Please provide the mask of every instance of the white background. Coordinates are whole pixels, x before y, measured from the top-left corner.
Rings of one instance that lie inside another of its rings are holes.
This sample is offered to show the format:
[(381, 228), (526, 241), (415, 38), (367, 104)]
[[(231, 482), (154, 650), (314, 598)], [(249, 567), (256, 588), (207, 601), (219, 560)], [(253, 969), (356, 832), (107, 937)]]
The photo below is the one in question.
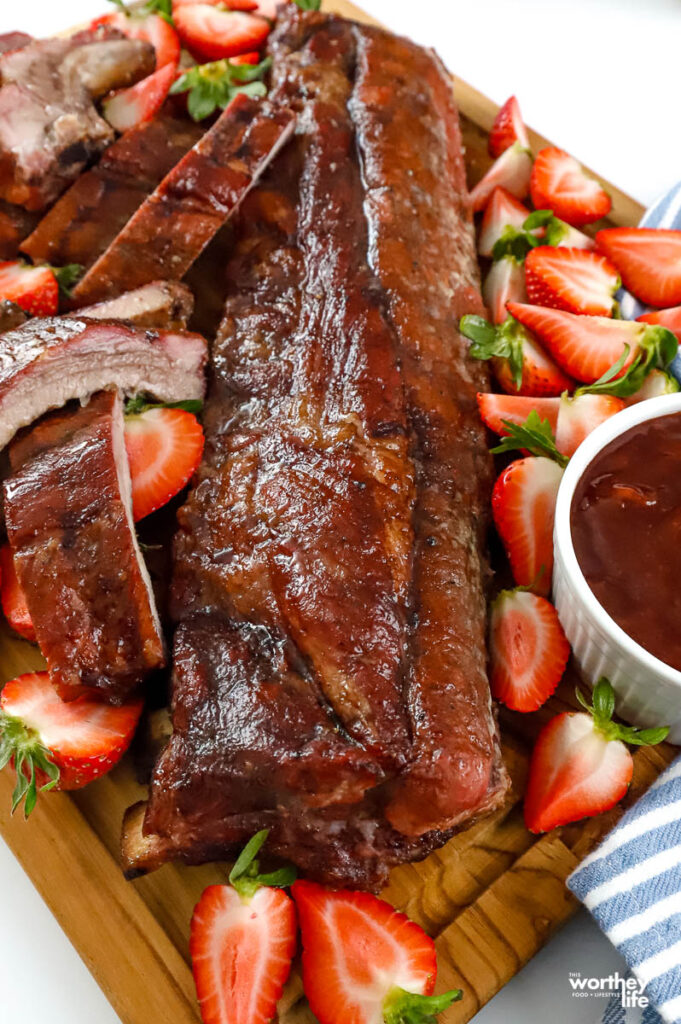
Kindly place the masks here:
[[(500, 103), (515, 91), (527, 122), (646, 205), (681, 178), (680, 94), (678, 68), (681, 45), (681, 0), (364, 0), (365, 8), (392, 28), (436, 48), (454, 72)], [(118, 1019), (8, 849), (0, 840), (0, 1024), (23, 1024), (30, 1020), (62, 1024), (118, 1024)], [(591, 1024), (602, 1012), (603, 1002), (570, 998), (567, 974), (571, 970), (598, 977), (622, 967), (622, 962), (584, 912), (566, 927), (476, 1018), (476, 1024), (525, 1024), (553, 1019), (563, 1024)], [(103, 0), (0, 0), (0, 32), (19, 29), (41, 36), (87, 19), (108, 7)], [(106, 922), (102, 922), (102, 939), (105, 943)]]

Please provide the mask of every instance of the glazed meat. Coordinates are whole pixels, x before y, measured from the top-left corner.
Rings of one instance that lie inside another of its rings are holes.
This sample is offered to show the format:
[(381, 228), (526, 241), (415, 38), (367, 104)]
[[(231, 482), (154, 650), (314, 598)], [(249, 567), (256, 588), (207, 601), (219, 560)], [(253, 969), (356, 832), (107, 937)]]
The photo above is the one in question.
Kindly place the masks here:
[(127, 132), (107, 149), (96, 166), (82, 174), (42, 219), (21, 247), (35, 262), (47, 262), (56, 266), (77, 263), (88, 269), (105, 250), (127, 223), (130, 218), (171, 169), (201, 137), (203, 130), (198, 125), (170, 117), (160, 117)]
[(32, 423), (50, 409), (63, 407), (71, 399), (87, 400), (94, 392), (115, 386), (127, 394), (147, 393), (162, 402), (202, 398), (204, 393), (204, 369), (207, 356), (206, 342), (201, 336), (186, 332), (168, 332), (136, 329), (117, 321), (90, 320), (76, 317), (36, 319), (3, 334), (0, 340), (0, 449), (4, 448), (19, 429)]
[[(385, 33), (335, 17), (287, 9), (271, 44), (274, 59), (272, 100), (299, 111), (297, 138), (245, 203), (237, 220), (225, 317), (213, 350), (213, 375), (205, 419), (207, 446), (197, 483), (179, 517), (171, 611), (176, 621), (172, 738), (156, 766), (146, 815), (132, 813), (123, 853), (132, 872), (174, 857), (193, 863), (226, 856), (260, 827), (270, 828), (269, 847), (323, 882), (377, 888), (392, 864), (419, 858), (502, 801), (507, 786), (485, 672), (484, 537), (491, 468), (474, 394), (487, 386), (483, 365), (471, 359), (455, 325), (464, 312), (482, 311), (458, 126), (449, 79), (433, 54)], [(334, 727), (337, 788), (330, 785), (329, 766), (305, 724), (285, 709), (291, 686)], [(306, 772), (266, 771), (269, 755), (277, 765), (303, 764)], [(269, 695), (262, 679), (287, 681)], [(276, 737), (266, 724), (274, 707)]]
[(64, 39), (41, 40), (0, 55), (0, 198), (31, 210), (40, 210), (56, 199), (67, 186), (72, 183), (88, 162), (99, 154), (114, 138), (113, 130), (97, 113), (92, 99), (115, 87), (127, 85), (153, 71), (155, 58), (152, 45), (142, 41), (111, 37), (111, 32), (90, 31)]
[(176, 331), (185, 329), (193, 311), (194, 301), (192, 293), (188, 287), (180, 282), (172, 281), (156, 281), (130, 292), (126, 292), (116, 298), (82, 309), (78, 315), (90, 319), (121, 320), (139, 327)]
[(124, 288), (138, 287), (161, 278), (181, 279), (212, 238), (232, 213), (293, 131), (293, 115), (285, 109), (275, 109), (239, 94), (212, 127), (163, 180), (73, 290), (73, 303), (77, 307), (115, 296)]
[(21, 241), (30, 233), (37, 223), (38, 215), (30, 212), (19, 206), (0, 200), (0, 260), (12, 260), (17, 257)]
[(54, 417), (9, 450), (13, 473), (4, 483), (4, 505), (7, 529), (17, 575), (24, 593), (39, 644), (52, 678), (64, 699), (72, 699), (89, 689), (113, 704), (123, 702), (151, 671), (164, 665), (163, 639), (148, 576), (136, 539), (131, 509), (130, 478), (124, 439), (123, 405), (119, 393), (105, 390), (95, 395), (86, 407)]
[(8, 300), (0, 300), (0, 334), (20, 326), (27, 321), (27, 316), (23, 310), (14, 303)]

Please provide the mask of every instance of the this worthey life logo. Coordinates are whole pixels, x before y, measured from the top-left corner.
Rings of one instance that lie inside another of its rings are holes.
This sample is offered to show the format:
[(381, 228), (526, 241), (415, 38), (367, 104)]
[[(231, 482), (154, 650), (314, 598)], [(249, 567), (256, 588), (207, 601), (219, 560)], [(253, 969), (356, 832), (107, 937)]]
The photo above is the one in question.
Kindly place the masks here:
[(644, 993), (645, 985), (636, 978), (630, 975), (621, 975), (617, 972), (605, 977), (600, 978), (584, 976), (578, 972), (569, 972), (568, 980), (574, 997), (612, 997), (619, 996), (622, 1007), (627, 1008), (639, 1007), (644, 1008), (648, 1006), (649, 1000)]

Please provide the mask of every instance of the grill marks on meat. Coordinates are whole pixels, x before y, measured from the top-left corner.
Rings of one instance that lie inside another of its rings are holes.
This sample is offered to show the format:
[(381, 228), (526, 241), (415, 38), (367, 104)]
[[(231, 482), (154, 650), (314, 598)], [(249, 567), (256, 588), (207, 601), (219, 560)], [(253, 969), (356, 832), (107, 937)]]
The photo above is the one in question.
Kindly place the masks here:
[(33, 211), (40, 210), (56, 199), (74, 180), (89, 161), (100, 153), (113, 139), (113, 130), (97, 113), (92, 98), (113, 87), (130, 84), (153, 70), (155, 58), (152, 45), (142, 41), (108, 37), (107, 33), (88, 31), (68, 38), (36, 41), (0, 56), (0, 198)]
[(135, 288), (163, 277), (180, 280), (292, 133), (294, 116), (287, 110), (273, 108), (266, 102), (261, 104), (240, 93), (214, 125), (161, 182), (73, 290), (74, 306), (90, 304), (119, 294), (122, 286)]
[[(285, 12), (273, 40), (273, 99), (299, 111), (297, 140), (244, 204), (237, 219), (226, 314), (213, 351), (213, 376), (205, 420), (207, 444), (197, 483), (179, 517), (172, 610), (178, 625), (172, 711), (175, 731), (155, 771), (141, 842), (127, 844), (128, 867), (152, 866), (175, 856), (192, 863), (223, 857), (258, 828), (268, 827), (270, 848), (324, 882), (374, 888), (384, 882), (390, 865), (424, 856), (462, 826), (501, 802), (506, 787), (485, 675), (482, 533), (490, 479), (490, 464), (473, 397), (485, 374), (468, 356), (455, 326), (461, 313), (482, 309), (450, 84), (433, 56), (410, 44), (336, 18), (291, 10)], [(276, 737), (266, 727), (251, 736), (241, 715), (262, 716), (273, 706), (260, 681), (281, 679), (336, 724), (337, 749), (359, 759), (345, 762), (342, 792), (329, 795), (321, 782), (325, 762), (295, 718), (280, 712)], [(273, 770), (265, 800), (260, 769), (272, 749), (277, 763), (293, 753), (303, 757), (309, 775), (296, 778)], [(251, 743), (254, 759), (244, 774), (241, 759)], [(362, 752), (375, 776), (368, 789)], [(254, 682), (240, 689), (235, 672)]]
[(75, 697), (90, 688), (112, 703), (123, 702), (149, 672), (164, 665), (163, 639), (146, 568), (137, 544), (131, 512), (130, 481), (125, 445), (122, 400), (117, 392), (107, 391), (98, 393), (85, 408), (55, 416), (37, 427), (10, 451), (13, 473), (4, 483), (4, 505), (8, 533), (17, 573), (51, 677), (67, 700)]
[(202, 135), (202, 129), (197, 125), (170, 117), (161, 117), (128, 131), (105, 151), (97, 165), (83, 174), (57, 202), (23, 243), (22, 248), (35, 262), (47, 262), (57, 266), (78, 263), (88, 269), (114, 240), (143, 202)]

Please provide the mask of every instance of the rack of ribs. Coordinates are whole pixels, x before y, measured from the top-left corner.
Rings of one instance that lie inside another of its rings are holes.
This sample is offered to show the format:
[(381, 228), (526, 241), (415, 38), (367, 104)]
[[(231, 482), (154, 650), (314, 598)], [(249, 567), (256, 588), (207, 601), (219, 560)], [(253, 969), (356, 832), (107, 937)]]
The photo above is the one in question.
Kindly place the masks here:
[(270, 828), (269, 848), (323, 882), (374, 889), (384, 883), (391, 865), (420, 858), (503, 801), (507, 785), (485, 671), (485, 530), (492, 469), (474, 395), (486, 387), (484, 365), (471, 359), (456, 326), (462, 313), (482, 311), (456, 109), (447, 75), (434, 54), (385, 32), (290, 5), (272, 39), (273, 101), (299, 112), (296, 138), (245, 202), (236, 220), (225, 315), (212, 354), (212, 380), (205, 413), (206, 449), (195, 486), (178, 517), (171, 609), (175, 622), (172, 737), (155, 767), (147, 809), (131, 808), (124, 830), (123, 859), (130, 875), (175, 858), (191, 863), (227, 857), (257, 829)]

